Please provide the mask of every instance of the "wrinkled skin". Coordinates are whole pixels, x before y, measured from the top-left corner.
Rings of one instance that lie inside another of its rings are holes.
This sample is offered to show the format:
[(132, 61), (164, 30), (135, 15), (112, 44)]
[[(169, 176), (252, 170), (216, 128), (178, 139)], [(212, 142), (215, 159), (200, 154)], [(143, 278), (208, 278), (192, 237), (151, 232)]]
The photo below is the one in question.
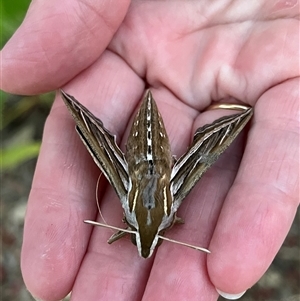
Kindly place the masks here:
[[(105, 244), (111, 233), (108, 229), (94, 228), (83, 223), (84, 219), (97, 220), (95, 188), (99, 172), (74, 130), (74, 123), (58, 95), (45, 125), (43, 142), (28, 203), (22, 252), (22, 272), (29, 291), (39, 299), (50, 301), (59, 300), (72, 290), (71, 300), (216, 300), (218, 295), (214, 288), (233, 294), (247, 290), (262, 276), (278, 251), (292, 223), (299, 201), (299, 148), (299, 59), (298, 54), (299, 32), (299, 7), (296, 1), (267, 1), (261, 2), (229, 1), (148, 1), (118, 1), (118, 5), (113, 1), (64, 0), (35, 1), (31, 4), (24, 22), (2, 51), (2, 89), (11, 93), (34, 94), (48, 91), (62, 87), (97, 115), (111, 132), (116, 133), (123, 149), (131, 120), (145, 88), (145, 81), (150, 86), (164, 120), (173, 152), (177, 157), (185, 151), (195, 130), (200, 126), (228, 113), (220, 110), (203, 112), (213, 101), (236, 102), (254, 106), (254, 116), (248, 129), (206, 174), (181, 206), (178, 215), (186, 220), (184, 225), (177, 225), (165, 235), (175, 239), (209, 248), (212, 252), (209, 256), (165, 241), (149, 260), (138, 258), (137, 249), (125, 237), (111, 245)], [(99, 192), (102, 213), (109, 224), (123, 226), (121, 206), (112, 188), (101, 178)]]

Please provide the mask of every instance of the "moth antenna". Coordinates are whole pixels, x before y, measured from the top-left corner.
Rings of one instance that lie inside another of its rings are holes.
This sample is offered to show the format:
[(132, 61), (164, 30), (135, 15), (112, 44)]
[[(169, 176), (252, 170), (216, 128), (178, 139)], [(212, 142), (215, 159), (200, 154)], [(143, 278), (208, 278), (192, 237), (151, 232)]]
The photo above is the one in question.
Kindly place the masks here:
[(104, 223), (107, 224), (107, 223), (103, 215), (102, 216), (102, 212), (101, 210), (99, 201), (98, 196), (98, 190), (100, 179), (102, 175), (102, 173), (100, 173), (100, 174), (97, 181), (96, 188), (96, 201), (99, 214)]
[(196, 246), (186, 243), (174, 240), (160, 235), (158, 235), (159, 238), (163, 240), (164, 240), (177, 244), (185, 246), (196, 250), (204, 252), (209, 254), (212, 252), (207, 249), (200, 247)]
[(104, 223), (101, 223), (89, 220), (84, 220), (84, 223), (102, 227), (112, 229), (119, 231), (120, 231), (132, 234), (136, 234), (137, 232), (132, 230), (119, 228), (119, 227), (112, 226)]
[[(102, 175), (102, 173), (101, 173), (98, 178), (96, 186), (96, 201), (99, 214), (104, 223), (101, 223), (89, 220), (84, 220), (84, 223), (102, 227), (119, 231), (132, 234), (136, 234), (136, 231), (131, 230), (127, 229), (123, 229), (115, 226), (108, 225), (102, 213), (99, 202), (98, 195), (98, 190), (100, 179)], [(193, 245), (175, 240), (159, 235), (158, 236), (159, 238), (163, 240), (167, 241), (184, 246), (200, 251), (210, 254), (211, 252), (207, 249)]]
[[(121, 228), (114, 226), (89, 220), (84, 220), (84, 223), (102, 227), (112, 229), (123, 232), (132, 234), (136, 234), (136, 231)], [(193, 245), (175, 240), (159, 235), (158, 236), (159, 238), (163, 240), (171, 242), (177, 244), (185, 246), (193, 249), (207, 253), (211, 253), (209, 250), (204, 248)]]

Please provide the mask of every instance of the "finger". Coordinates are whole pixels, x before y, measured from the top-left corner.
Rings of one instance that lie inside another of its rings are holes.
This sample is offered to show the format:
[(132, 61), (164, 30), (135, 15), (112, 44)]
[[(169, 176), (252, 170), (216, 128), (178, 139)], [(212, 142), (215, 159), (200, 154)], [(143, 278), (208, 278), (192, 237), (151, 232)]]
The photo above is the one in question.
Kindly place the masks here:
[(94, 62), (101, 54), (106, 47), (125, 16), (130, 1), (122, 1), (116, 6), (112, 1), (84, 1), (68, 0), (60, 1), (56, 0), (51, 2), (43, 1), (33, 1), (22, 24), (2, 50), (2, 72), (1, 89), (11, 93), (22, 94), (35, 94), (55, 89), (63, 85)]
[(208, 258), (208, 270), (211, 280), (216, 287), (225, 293), (237, 294), (251, 287), (263, 274), (269, 266), (281, 245), (293, 221), (299, 201), (299, 178), (298, 174), (299, 162), (299, 142), (298, 121), (299, 81), (294, 79), (277, 86), (267, 92), (259, 99), (254, 112), (253, 126), (250, 132), (246, 149), (240, 170), (224, 205), (210, 245), (212, 253)]
[(24, 236), (22, 249), (21, 264), (24, 281), (29, 291), (35, 296), (45, 300), (58, 300), (65, 296), (71, 289), (74, 279), (88, 243), (91, 230), (83, 225), (83, 220), (88, 216), (95, 214), (94, 199), (96, 180), (98, 172), (82, 145), (78, 145), (78, 139), (74, 130), (74, 125), (68, 117), (66, 109), (56, 100), (45, 126), (44, 137), (29, 198), (24, 229)]
[[(22, 272), (27, 288), (35, 296), (45, 300), (58, 300), (65, 296), (71, 289), (86, 250), (92, 228), (83, 223), (83, 219), (94, 219), (97, 212), (95, 198), (96, 181), (100, 173), (81, 142), (74, 129), (75, 124), (64, 105), (61, 99), (57, 99), (45, 126), (43, 142), (29, 199), (24, 232), (24, 239), (22, 251)], [(93, 66), (87, 69), (77, 77), (64, 89), (68, 92), (74, 91), (74, 95), (86, 105), (96, 115), (115, 132), (121, 132), (126, 125), (130, 114), (143, 91), (143, 83), (118, 56), (106, 52)], [(138, 88), (133, 90), (128, 82)], [(111, 124), (115, 124), (115, 129), (111, 128)], [(114, 71), (118, 68), (117, 77)], [(106, 79), (101, 81), (100, 77)]]

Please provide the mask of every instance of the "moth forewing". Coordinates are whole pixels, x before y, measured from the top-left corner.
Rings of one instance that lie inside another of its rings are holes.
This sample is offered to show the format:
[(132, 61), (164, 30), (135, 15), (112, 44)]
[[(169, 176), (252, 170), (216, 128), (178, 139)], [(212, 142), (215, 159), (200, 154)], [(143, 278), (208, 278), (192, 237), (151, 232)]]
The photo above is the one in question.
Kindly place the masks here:
[(251, 118), (253, 114), (252, 108), (248, 108), (241, 113), (223, 117), (210, 124), (204, 126), (196, 130), (192, 144), (184, 155), (180, 157), (173, 167), (171, 179), (171, 192), (173, 195), (176, 206), (180, 206), (181, 202), (187, 195), (205, 172), (218, 158), (228, 147), (234, 140)]
[(88, 150), (97, 165), (106, 177), (115, 190), (120, 199), (126, 198), (129, 183), (128, 172), (128, 167), (124, 155), (116, 143), (115, 138), (103, 125), (103, 123), (73, 97), (61, 90), (61, 95), (68, 109), (71, 113), (76, 123), (76, 129), (82, 141)]

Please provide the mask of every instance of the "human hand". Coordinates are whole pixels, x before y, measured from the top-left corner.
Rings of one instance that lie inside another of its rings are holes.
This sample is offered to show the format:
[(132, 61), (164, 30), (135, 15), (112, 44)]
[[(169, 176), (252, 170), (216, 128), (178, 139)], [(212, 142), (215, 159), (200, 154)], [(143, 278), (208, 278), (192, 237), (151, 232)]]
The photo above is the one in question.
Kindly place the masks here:
[[(215, 111), (198, 114), (214, 101), (235, 99), (256, 107), (241, 164), (240, 160), (243, 152), (242, 136), (205, 175), (184, 202), (179, 211), (179, 216), (185, 219), (185, 225), (175, 226), (166, 236), (208, 248), (213, 252), (208, 256), (186, 248), (164, 242), (155, 255), (147, 260), (138, 257), (135, 247), (126, 238), (107, 246), (108, 231), (83, 224), (84, 219), (96, 219), (95, 188), (99, 172), (74, 131), (74, 124), (58, 96), (46, 124), (43, 143), (28, 204), (22, 254), (22, 270), (25, 283), (32, 294), (44, 300), (59, 300), (72, 289), (72, 300), (203, 300), (208, 301), (217, 299), (216, 287), (229, 293), (238, 293), (252, 286), (268, 267), (286, 235), (295, 214), (298, 203), (298, 120), (298, 32), (297, 7), (285, 7), (280, 3), (266, 3), (260, 7), (250, 7), (249, 3), (236, 2), (232, 7), (222, 1), (213, 4), (190, 2), (133, 2), (127, 13), (128, 2), (122, 0), (117, 8), (108, 1), (97, 3), (33, 2), (24, 23), (2, 51), (2, 90), (23, 94), (39, 93), (61, 87), (74, 96), (100, 118), (108, 129), (119, 137), (130, 127), (130, 119), (143, 93), (146, 81), (151, 88), (165, 122), (173, 152), (178, 157), (185, 151), (193, 133), (198, 127), (219, 117), (223, 113)], [(121, 206), (111, 187), (106, 189), (103, 182), (100, 187), (102, 213), (110, 224), (121, 224)]]

